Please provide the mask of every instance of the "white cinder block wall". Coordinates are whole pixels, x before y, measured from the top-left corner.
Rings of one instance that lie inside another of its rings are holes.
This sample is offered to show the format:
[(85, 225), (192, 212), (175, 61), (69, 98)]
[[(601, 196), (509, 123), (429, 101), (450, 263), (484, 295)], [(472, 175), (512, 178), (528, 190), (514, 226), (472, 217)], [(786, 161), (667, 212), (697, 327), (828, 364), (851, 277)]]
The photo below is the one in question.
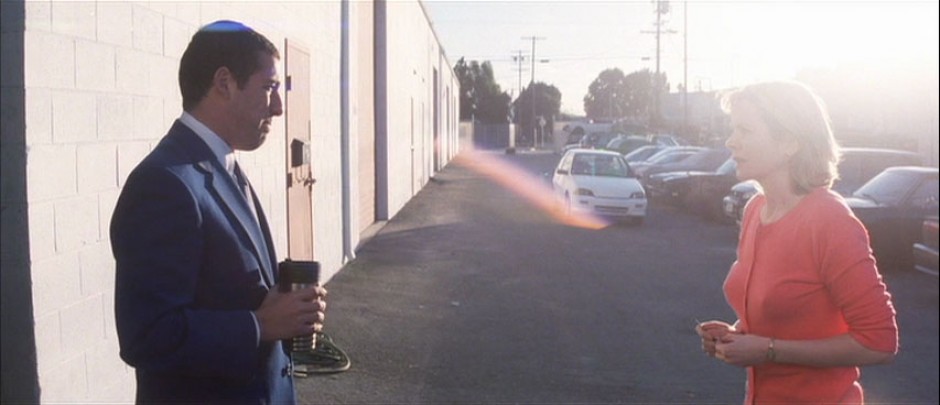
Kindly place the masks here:
[[(342, 113), (340, 64), (342, 3), (338, 1), (280, 2), (206, 2), (24, 1), (21, 21), (4, 13), (3, 54), (16, 56), (21, 45), (22, 80), (14, 75), (17, 70), (4, 67), (4, 279), (27, 285), (31, 293), (38, 385), (42, 403), (132, 403), (135, 390), (133, 370), (119, 359), (113, 312), (114, 264), (109, 242), (109, 224), (116, 200), (129, 172), (157, 143), (182, 110), (177, 81), (178, 60), (193, 33), (204, 24), (221, 19), (241, 20), (266, 35), (283, 53), (286, 38), (299, 43), (311, 52), (311, 102), (313, 171), (317, 181), (314, 190), (314, 253), (330, 278), (344, 265), (342, 238), (344, 225), (358, 238), (359, 221), (373, 222), (373, 218), (357, 218), (357, 198), (352, 198), (352, 224), (343, 224), (340, 138)], [(385, 2), (388, 12), (389, 97), (388, 116), (388, 161), (387, 216), (394, 216), (433, 174), (433, 96), (433, 69), (438, 69), (442, 165), (457, 153), (457, 82), (419, 2)], [(281, 117), (261, 150), (237, 154), (261, 199), (271, 226), (279, 259), (285, 258), (287, 243), (285, 126)], [(10, 231), (25, 229), (22, 258), (13, 250)], [(357, 142), (351, 142), (351, 165), (358, 165)], [(356, 37), (351, 37), (351, 55), (355, 55)], [(25, 197), (13, 196), (19, 183)], [(356, 6), (351, 7), (350, 22), (355, 21)], [(4, 329), (5, 338), (17, 332)], [(28, 337), (16, 341), (28, 345)]]

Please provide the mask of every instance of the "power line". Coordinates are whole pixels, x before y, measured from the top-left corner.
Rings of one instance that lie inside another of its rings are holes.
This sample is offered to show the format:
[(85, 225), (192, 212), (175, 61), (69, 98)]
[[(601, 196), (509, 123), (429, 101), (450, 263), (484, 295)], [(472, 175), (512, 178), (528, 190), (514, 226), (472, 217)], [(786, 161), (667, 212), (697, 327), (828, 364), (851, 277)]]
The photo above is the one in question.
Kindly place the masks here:
[(522, 54), (523, 50), (518, 50), (514, 52), (518, 53), (512, 57), (513, 61), (517, 62), (518, 80), (518, 85), (517, 89), (519, 95), (521, 95), (522, 89), (522, 84), (521, 86), (522, 78), (522, 74), (523, 66), (522, 64), (526, 57)]
[(535, 82), (535, 63), (537, 59), (536, 56), (536, 41), (545, 39), (546, 37), (530, 36), (528, 37), (522, 37), (522, 39), (530, 39), (532, 42), (531, 54), (530, 58), (531, 64), (531, 77), (529, 86), (530, 94), (530, 100), (532, 116), (532, 132), (533, 136), (532, 138), (535, 148), (539, 147), (540, 143), (537, 139), (535, 109), (535, 95), (533, 86)]

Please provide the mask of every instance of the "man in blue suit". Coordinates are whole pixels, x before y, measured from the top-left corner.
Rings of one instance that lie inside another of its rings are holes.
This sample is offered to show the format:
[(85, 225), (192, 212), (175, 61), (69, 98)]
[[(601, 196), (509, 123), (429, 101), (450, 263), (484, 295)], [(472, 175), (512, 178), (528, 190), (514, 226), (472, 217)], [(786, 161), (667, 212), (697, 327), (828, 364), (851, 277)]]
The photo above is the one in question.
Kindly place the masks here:
[(281, 340), (314, 333), (322, 328), (326, 291), (319, 286), (292, 292), (277, 291), (276, 257), (269, 228), (261, 206), (234, 158), (234, 150), (251, 151), (261, 146), (275, 116), (283, 114), (276, 60), (280, 57), (276, 47), (266, 38), (243, 24), (219, 20), (200, 29), (192, 38), (180, 61), (179, 79), (184, 111), (155, 149), (130, 174), (117, 203), (111, 223), (111, 243), (116, 262), (115, 308), (121, 358), (136, 369), (138, 403), (210, 403), (293, 404), (295, 400), (290, 359)]

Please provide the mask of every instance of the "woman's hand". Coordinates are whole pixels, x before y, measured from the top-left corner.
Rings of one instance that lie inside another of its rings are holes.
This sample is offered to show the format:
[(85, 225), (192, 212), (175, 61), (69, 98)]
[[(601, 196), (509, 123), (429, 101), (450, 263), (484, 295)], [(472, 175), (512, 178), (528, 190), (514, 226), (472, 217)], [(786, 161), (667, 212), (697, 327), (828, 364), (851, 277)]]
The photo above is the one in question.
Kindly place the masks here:
[(716, 320), (712, 320), (697, 324), (695, 329), (697, 334), (702, 338), (702, 350), (707, 354), (714, 357), (716, 354), (716, 344), (721, 338), (730, 333), (736, 333), (735, 327), (725, 322)]
[(754, 335), (729, 333), (721, 337), (715, 345), (715, 357), (729, 364), (744, 367), (757, 365), (767, 361), (767, 355), (769, 348), (770, 338)]

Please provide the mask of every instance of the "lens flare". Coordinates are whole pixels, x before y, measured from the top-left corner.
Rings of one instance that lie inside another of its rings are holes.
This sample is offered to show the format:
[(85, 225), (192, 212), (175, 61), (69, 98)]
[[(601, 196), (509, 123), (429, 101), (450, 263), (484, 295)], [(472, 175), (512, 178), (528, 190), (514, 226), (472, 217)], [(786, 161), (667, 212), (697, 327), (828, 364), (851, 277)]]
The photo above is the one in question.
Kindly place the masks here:
[(587, 213), (569, 212), (564, 205), (554, 194), (550, 186), (545, 184), (543, 180), (518, 167), (495, 154), (472, 151), (464, 151), (454, 159), (455, 163), (485, 176), (499, 185), (523, 198), (530, 204), (560, 223), (576, 227), (595, 230), (605, 228), (611, 224), (604, 219)]

